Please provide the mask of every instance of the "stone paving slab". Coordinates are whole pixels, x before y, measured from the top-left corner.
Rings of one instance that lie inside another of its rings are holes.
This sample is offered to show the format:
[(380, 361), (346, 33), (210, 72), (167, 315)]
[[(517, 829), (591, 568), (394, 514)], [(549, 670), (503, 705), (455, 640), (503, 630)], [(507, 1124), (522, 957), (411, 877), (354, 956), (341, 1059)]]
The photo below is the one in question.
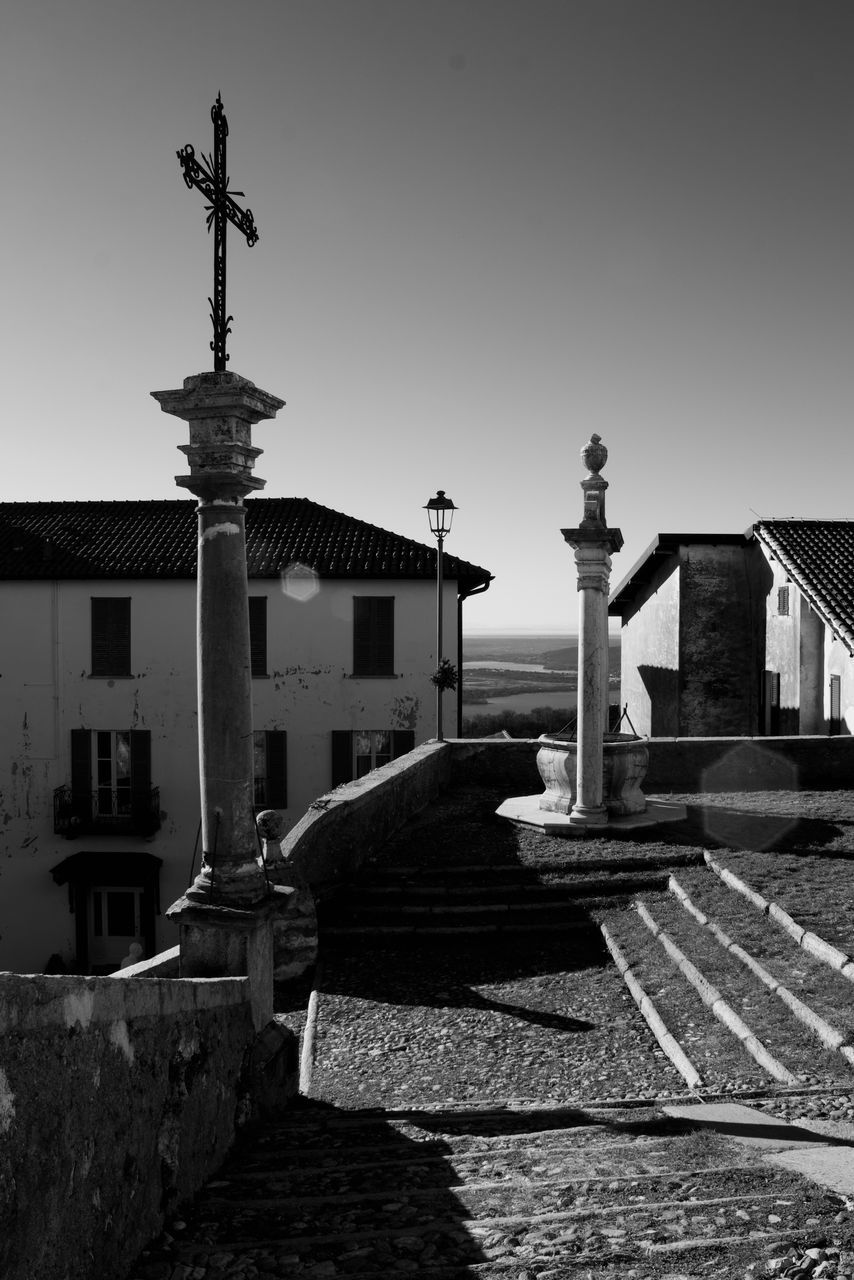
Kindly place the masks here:
[(685, 1120), (698, 1129), (708, 1127), (718, 1134), (724, 1135), (745, 1146), (757, 1147), (763, 1150), (796, 1150), (813, 1148), (817, 1146), (834, 1147), (854, 1156), (854, 1143), (849, 1143), (846, 1139), (811, 1129), (807, 1126), (782, 1122), (758, 1109), (733, 1102), (716, 1102), (681, 1105), (666, 1104), (662, 1109), (666, 1115)]

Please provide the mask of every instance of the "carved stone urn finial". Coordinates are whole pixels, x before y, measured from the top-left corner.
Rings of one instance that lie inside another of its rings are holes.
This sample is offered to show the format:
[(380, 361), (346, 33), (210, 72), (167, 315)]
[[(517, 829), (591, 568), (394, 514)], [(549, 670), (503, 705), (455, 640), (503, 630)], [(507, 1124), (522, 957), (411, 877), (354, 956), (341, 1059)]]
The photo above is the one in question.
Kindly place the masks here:
[(593, 433), (590, 440), (582, 449), (580, 453), (581, 460), (591, 475), (597, 475), (607, 462), (608, 450), (602, 442), (599, 434)]

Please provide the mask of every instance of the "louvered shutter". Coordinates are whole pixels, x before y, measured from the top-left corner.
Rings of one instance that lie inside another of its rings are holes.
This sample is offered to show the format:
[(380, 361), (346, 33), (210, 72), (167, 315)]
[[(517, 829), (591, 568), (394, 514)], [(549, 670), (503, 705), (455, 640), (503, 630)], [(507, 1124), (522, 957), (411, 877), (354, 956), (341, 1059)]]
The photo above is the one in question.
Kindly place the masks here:
[(141, 830), (145, 830), (155, 824), (151, 809), (151, 734), (149, 730), (130, 730), (131, 794), (132, 816), (135, 825)]
[(71, 805), (72, 817), (87, 825), (92, 821), (92, 771), (91, 748), (91, 731), (86, 729), (73, 729), (71, 733), (71, 786), (72, 800)]
[(287, 735), (285, 731), (266, 731), (266, 783), (265, 796), (266, 804), (271, 808), (287, 808)]
[(357, 677), (388, 678), (394, 676), (394, 597), (388, 596), (380, 597), (358, 596), (354, 598), (353, 665), (353, 675)]
[(353, 776), (352, 749), (352, 734), (350, 730), (332, 731), (332, 786), (334, 787), (351, 780)]
[(413, 749), (415, 742), (415, 734), (413, 730), (392, 730), (392, 758), (397, 758)]
[(249, 600), (251, 671), (252, 678), (267, 677), (267, 596), (257, 597), (251, 596)]
[(131, 601), (129, 597), (91, 597), (91, 639), (92, 643), (91, 674), (96, 677), (126, 677), (131, 675), (131, 626), (130, 611)]

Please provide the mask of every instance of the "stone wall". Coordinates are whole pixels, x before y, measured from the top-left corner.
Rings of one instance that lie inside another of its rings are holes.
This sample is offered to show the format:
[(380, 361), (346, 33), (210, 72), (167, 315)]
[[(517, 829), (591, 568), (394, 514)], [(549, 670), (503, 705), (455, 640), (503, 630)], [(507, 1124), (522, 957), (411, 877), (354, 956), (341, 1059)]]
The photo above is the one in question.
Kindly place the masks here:
[(451, 762), (450, 743), (429, 742), (357, 780), (343, 784), (312, 802), (307, 812), (282, 843), (283, 856), (296, 870), (301, 879), (317, 892), (336, 883), (350, 879), (409, 817), (429, 803), (450, 780)]
[(649, 740), (649, 770), (642, 788), (646, 794), (770, 790), (828, 790), (854, 787), (854, 737), (794, 736), (753, 738), (659, 738)]
[(283, 1102), (296, 1086), (296, 1046), (288, 1031), (274, 1023), (258, 1037), (254, 1033), (246, 978), (187, 980), (14, 975), (0, 973), (0, 1276), (7, 1280), (93, 1280), (124, 1276), (141, 1248), (160, 1231), (165, 1213), (194, 1193), (222, 1162), (238, 1129), (261, 1103)]
[(681, 605), (679, 613), (679, 715), (677, 732), (681, 735), (739, 735), (756, 733), (759, 728), (759, 695), (764, 645), (761, 620), (753, 601), (760, 599), (757, 577), (761, 556), (753, 546), (693, 542), (680, 548)]
[(623, 616), (621, 631), (621, 669), (620, 702), (626, 709), (636, 732), (641, 735), (677, 733), (679, 706), (679, 633), (680, 579), (677, 554), (666, 557), (639, 598)]

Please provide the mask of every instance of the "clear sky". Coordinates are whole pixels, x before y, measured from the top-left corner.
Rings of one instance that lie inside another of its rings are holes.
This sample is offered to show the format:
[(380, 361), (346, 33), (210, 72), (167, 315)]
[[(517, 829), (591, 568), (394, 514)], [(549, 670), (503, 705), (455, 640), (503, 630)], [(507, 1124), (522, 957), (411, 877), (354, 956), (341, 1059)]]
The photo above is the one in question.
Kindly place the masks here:
[(301, 495), (423, 541), (430, 541), (423, 505), (441, 486), (460, 507), (447, 549), (494, 572), (492, 588), (468, 606), (469, 629), (576, 629), (573, 558), (559, 531), (581, 520), (579, 449), (595, 430), (610, 449), (608, 515), (626, 539), (612, 571), (617, 584), (658, 531), (742, 531), (757, 514), (854, 517), (851, 415), (854, 391), (854, 11), (851, 0), (128, 0), (5, 0), (0, 25), (0, 99), (3, 212), (0, 247), (3, 456), (0, 499), (183, 497), (172, 477), (184, 470), (185, 425), (163, 414), (149, 394), (210, 366), (211, 250), (200, 193), (184, 188), (175, 150), (211, 148), (210, 106), (221, 89), (229, 124), (229, 175), (254, 212), (261, 239), (253, 249), (229, 235), (230, 367), (288, 402), (276, 421), (255, 428), (267, 495)]

